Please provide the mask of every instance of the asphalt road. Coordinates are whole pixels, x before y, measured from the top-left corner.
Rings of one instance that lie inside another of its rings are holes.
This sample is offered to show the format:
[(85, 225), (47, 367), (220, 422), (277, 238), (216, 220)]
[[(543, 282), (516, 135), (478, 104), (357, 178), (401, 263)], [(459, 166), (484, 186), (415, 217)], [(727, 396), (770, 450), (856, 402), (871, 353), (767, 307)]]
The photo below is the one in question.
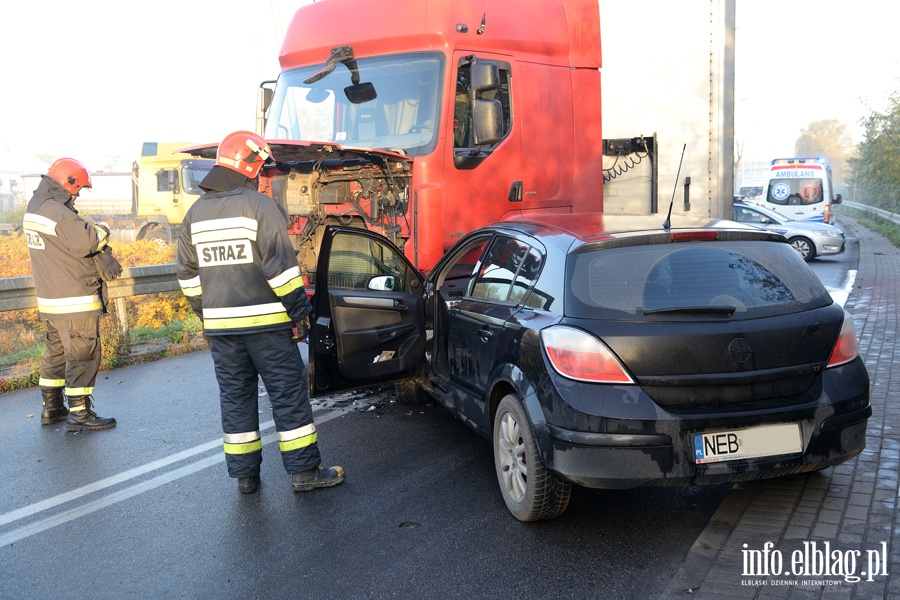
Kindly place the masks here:
[[(330, 598), (649, 598), (661, 594), (728, 491), (730, 486), (659, 488), (604, 492), (576, 489), (567, 513), (553, 521), (526, 525), (509, 516), (498, 490), (489, 444), (436, 404), (413, 407), (395, 404), (391, 392), (358, 393), (329, 398), (314, 405), (324, 460), (347, 469), (347, 481), (338, 488), (294, 495), (280, 463), (268, 399), (262, 395), (260, 409), (265, 444), (261, 492), (243, 496), (225, 472), (218, 412), (218, 393), (208, 350), (102, 373), (96, 391), (97, 412), (120, 421), (114, 430), (74, 434), (59, 426), (39, 425), (40, 397), (34, 389), (0, 395), (0, 431), (4, 448), (0, 474), (0, 599), (246, 598), (271, 597)], [(852, 283), (856, 244), (844, 254), (811, 263), (836, 298)]]
[(0, 467), (0, 598), (218, 598), (293, 597), (348, 598), (594, 597), (647, 598), (662, 590), (728, 490), (727, 486), (647, 489), (609, 492), (577, 490), (569, 509), (559, 520), (525, 525), (509, 516), (497, 487), (489, 444), (436, 404), (413, 407), (395, 404), (391, 393), (333, 397), (315, 406), (323, 458), (346, 467), (348, 480), (338, 488), (294, 495), (280, 463), (268, 404), (263, 396), (260, 413), (265, 444), (261, 492), (243, 496), (225, 472), (219, 427), (217, 392), (208, 351), (110, 371), (96, 385), (97, 412), (120, 421), (115, 430), (70, 434), (61, 426), (40, 426), (37, 390), (4, 393), (0, 405), (0, 432), (6, 448)]

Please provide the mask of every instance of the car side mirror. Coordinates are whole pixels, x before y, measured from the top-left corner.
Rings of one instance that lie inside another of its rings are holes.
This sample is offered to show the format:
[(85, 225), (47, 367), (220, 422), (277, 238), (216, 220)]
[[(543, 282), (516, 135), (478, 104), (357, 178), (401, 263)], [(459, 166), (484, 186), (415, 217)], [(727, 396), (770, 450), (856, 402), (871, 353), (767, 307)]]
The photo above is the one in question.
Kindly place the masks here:
[(396, 276), (390, 275), (373, 276), (367, 283), (367, 288), (371, 290), (386, 291), (391, 291), (398, 290), (400, 286), (399, 284), (399, 280)]
[(834, 198), (834, 203), (836, 204), (840, 204), (842, 201), (842, 195), (840, 194), (836, 194)]

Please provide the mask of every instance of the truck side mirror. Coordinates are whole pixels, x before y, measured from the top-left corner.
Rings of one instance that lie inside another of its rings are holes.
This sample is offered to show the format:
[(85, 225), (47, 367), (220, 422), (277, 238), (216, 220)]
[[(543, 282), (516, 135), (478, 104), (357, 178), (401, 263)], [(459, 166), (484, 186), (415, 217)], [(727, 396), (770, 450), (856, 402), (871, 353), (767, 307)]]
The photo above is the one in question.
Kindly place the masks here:
[(499, 66), (496, 62), (473, 59), (470, 65), (471, 86), (470, 91), (470, 97), (472, 116), (472, 141), (475, 146), (487, 146), (497, 142), (502, 138), (503, 116), (500, 100), (483, 98), (483, 93), (497, 90), (500, 86)]
[[(171, 189), (174, 195), (180, 194), (180, 188), (177, 170), (172, 169), (167, 171), (169, 189)], [(177, 198), (174, 200), (177, 201)]]
[(256, 117), (256, 126), (258, 135), (263, 136), (265, 131), (266, 117), (274, 96), (274, 90), (271, 86), (277, 82), (273, 80), (262, 81), (258, 90)]
[(493, 144), (500, 140), (502, 136), (502, 125), (503, 117), (501, 104), (499, 100), (474, 99), (472, 107), (472, 128), (473, 142), (475, 146), (484, 146)]
[(171, 191), (176, 195), (180, 193), (177, 170), (171, 169), (161, 169), (156, 172), (157, 186), (157, 191), (160, 192)]
[(500, 85), (499, 65), (494, 61), (473, 60), (470, 66), (471, 90), (479, 97), (481, 93), (498, 89)]
[(837, 194), (834, 198), (834, 203), (836, 204), (840, 204), (842, 201), (842, 196), (841, 194)]

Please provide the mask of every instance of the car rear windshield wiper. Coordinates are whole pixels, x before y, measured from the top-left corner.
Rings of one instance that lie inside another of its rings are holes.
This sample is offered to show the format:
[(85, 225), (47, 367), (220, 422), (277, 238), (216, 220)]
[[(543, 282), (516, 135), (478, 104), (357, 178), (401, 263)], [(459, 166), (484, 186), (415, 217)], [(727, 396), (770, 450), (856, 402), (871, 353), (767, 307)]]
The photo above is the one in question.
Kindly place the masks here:
[(643, 315), (670, 314), (676, 313), (679, 314), (710, 314), (728, 316), (732, 316), (736, 309), (734, 306), (726, 305), (718, 306), (694, 306), (676, 307), (644, 310)]

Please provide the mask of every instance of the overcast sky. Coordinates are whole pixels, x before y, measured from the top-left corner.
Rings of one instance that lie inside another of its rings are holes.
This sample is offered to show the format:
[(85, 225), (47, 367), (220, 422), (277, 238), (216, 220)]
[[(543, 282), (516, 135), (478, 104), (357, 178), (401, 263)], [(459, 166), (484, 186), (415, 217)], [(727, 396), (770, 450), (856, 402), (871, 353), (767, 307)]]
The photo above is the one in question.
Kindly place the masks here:
[[(91, 170), (100, 170), (118, 155), (120, 169), (127, 169), (138, 155), (142, 141), (216, 142), (233, 129), (254, 129), (256, 90), (260, 81), (277, 77), (280, 40), (292, 14), (306, 0), (158, 0), (136, 3), (119, 0), (33, 0), (29, 2), (5, 1), (0, 6), (0, 83), (0, 153), (68, 155), (83, 160)], [(736, 139), (745, 145), (745, 159), (765, 159), (791, 152), (800, 130), (814, 120), (836, 118), (847, 123), (855, 137), (859, 135), (858, 122), (873, 108), (883, 110), (888, 93), (900, 89), (900, 48), (895, 31), (900, 19), (900, 5), (882, 0), (737, 0)], [(642, 10), (628, 26), (640, 28), (640, 19), (653, 16)]]
[(900, 45), (896, 28), (900, 20), (900, 4), (878, 0), (736, 0), (736, 141), (744, 144), (745, 158), (764, 160), (793, 154), (794, 143), (802, 130), (816, 120), (837, 119), (845, 123), (854, 143), (859, 142), (863, 132), (859, 122), (874, 111), (884, 112), (891, 93), (900, 92)]
[(0, 154), (5, 150), (24, 153), (44, 152), (57, 156), (67, 155), (83, 160), (90, 170), (101, 170), (111, 156), (121, 155), (120, 169), (129, 170), (144, 141), (216, 142), (233, 130), (255, 128), (256, 92), (260, 81), (277, 77), (279, 43), (293, 13), (306, 0), (153, 0), (145, 3), (116, 0), (33, 0), (29, 2), (5, 1), (0, 6), (0, 86)]

